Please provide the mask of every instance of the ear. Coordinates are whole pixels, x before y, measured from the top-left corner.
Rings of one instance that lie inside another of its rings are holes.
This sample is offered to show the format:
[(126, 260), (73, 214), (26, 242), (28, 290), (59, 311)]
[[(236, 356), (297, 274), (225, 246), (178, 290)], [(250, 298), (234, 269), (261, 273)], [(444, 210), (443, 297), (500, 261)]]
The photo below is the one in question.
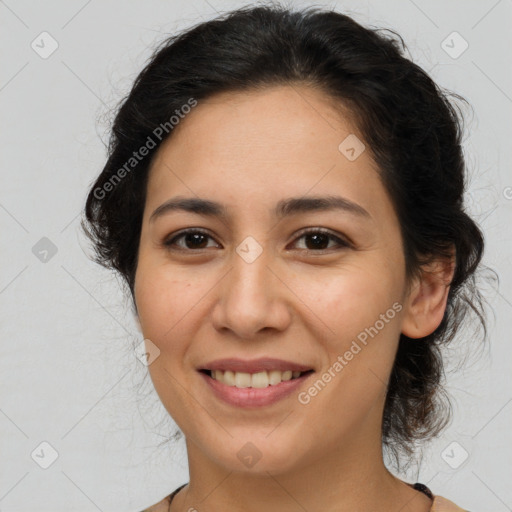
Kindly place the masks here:
[(453, 247), (450, 259), (440, 258), (429, 264), (422, 267), (420, 277), (415, 279), (405, 300), (405, 311), (402, 322), (402, 333), (410, 338), (422, 338), (434, 332), (440, 324), (444, 315), (451, 281), (455, 271), (455, 250)]

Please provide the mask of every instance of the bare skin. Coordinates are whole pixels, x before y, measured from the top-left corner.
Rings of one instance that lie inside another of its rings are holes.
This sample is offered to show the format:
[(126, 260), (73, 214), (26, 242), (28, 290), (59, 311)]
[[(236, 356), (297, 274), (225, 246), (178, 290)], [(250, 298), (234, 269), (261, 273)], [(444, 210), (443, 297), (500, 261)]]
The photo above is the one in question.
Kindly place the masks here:
[[(259, 512), (265, 510), (323, 512), (345, 511), (428, 512), (432, 500), (393, 476), (382, 462), (381, 421), (387, 383), (401, 332), (414, 339), (433, 333), (443, 318), (453, 265), (442, 261), (419, 279), (408, 284), (398, 219), (368, 150), (351, 162), (337, 147), (350, 134), (359, 134), (356, 126), (337, 112), (320, 92), (304, 86), (282, 86), (249, 93), (223, 94), (198, 103), (159, 150), (150, 170), (135, 286), (135, 295), (142, 334), (159, 348), (160, 355), (148, 368), (161, 402), (185, 434), (191, 482), (174, 497), (171, 512), (195, 510)], [(214, 359), (228, 357), (247, 359), (269, 356), (305, 364), (317, 372), (300, 391), (305, 391), (348, 350), (359, 334), (377, 322), (385, 314), (385, 324), (308, 404), (301, 403), (296, 393), (276, 403), (256, 409), (244, 409), (224, 403), (214, 396), (196, 368)], [(368, 217), (341, 210), (309, 211), (278, 219), (270, 213), (279, 200), (328, 195), (345, 197), (365, 209)], [(207, 199), (226, 205), (227, 218), (218, 218), (185, 211), (171, 211), (150, 220), (150, 216), (162, 203), (177, 196)], [(235, 250), (250, 235), (263, 251), (249, 264)], [(168, 248), (162, 244), (187, 227), (208, 232), (195, 246), (183, 236)], [(262, 457), (249, 469), (236, 455), (248, 441), (256, 446)], [(323, 236), (320, 249), (311, 235), (303, 236), (303, 228), (323, 228), (339, 240)]]

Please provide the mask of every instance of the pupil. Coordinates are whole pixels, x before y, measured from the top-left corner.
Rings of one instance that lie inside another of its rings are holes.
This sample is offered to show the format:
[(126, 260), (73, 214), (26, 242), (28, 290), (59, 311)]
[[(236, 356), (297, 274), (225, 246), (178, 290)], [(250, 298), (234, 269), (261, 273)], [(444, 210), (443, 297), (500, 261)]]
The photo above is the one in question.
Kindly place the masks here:
[(203, 238), (203, 243), (206, 238), (204, 234), (199, 233), (195, 233), (191, 234), (190, 233), (186, 235), (186, 242), (188, 243), (190, 242), (193, 246), (197, 248), (200, 244), (201, 243), (197, 244), (201, 237)]
[[(306, 239), (312, 239), (314, 240), (313, 244), (313, 248), (319, 249), (324, 249), (327, 247), (320, 247), (324, 244), (322, 244), (322, 239), (323, 237), (323, 242), (327, 241), (328, 244), (328, 237), (324, 234), (313, 234), (311, 235), (307, 235)], [(309, 246), (308, 249), (310, 248)]]

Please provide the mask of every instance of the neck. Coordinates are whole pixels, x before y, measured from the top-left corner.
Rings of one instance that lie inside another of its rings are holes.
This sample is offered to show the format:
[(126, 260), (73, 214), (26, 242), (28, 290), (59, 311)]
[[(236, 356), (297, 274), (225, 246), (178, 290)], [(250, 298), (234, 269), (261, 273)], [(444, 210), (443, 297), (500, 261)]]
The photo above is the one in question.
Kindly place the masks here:
[(278, 510), (282, 512), (296, 512), (300, 510), (330, 512), (350, 511), (371, 512), (375, 511), (426, 512), (430, 511), (432, 503), (428, 497), (392, 475), (384, 465), (380, 437), (362, 431), (356, 436), (352, 437), (348, 443), (341, 440), (336, 449), (325, 450), (317, 457), (306, 457), (287, 471), (276, 471), (257, 464), (245, 471), (234, 470), (207, 456), (199, 446), (190, 440), (186, 440), (189, 464), (190, 482), (176, 497), (170, 510), (206, 509), (211, 512), (229, 511), (259, 512), (263, 510)]

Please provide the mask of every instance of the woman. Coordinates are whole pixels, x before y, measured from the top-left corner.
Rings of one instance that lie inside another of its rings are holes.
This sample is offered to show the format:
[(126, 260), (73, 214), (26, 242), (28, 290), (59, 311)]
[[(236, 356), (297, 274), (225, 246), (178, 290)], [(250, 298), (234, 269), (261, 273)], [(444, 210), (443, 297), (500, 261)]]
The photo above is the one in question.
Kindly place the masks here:
[(108, 162), (89, 192), (84, 227), (95, 244), (98, 262), (120, 272), (129, 288), (143, 336), (150, 375), (162, 403), (185, 435), (191, 480), (148, 511), (335, 510), (426, 512), (464, 510), (420, 483), (407, 483), (391, 474), (383, 462), (383, 447), (398, 458), (412, 456), (414, 443), (434, 437), (447, 424), (449, 409), (442, 400), (440, 347), (452, 339), (468, 308), (479, 305), (474, 279), (485, 246), (480, 228), (464, 211), (465, 167), (462, 150), (460, 121), (453, 106), (425, 72), (402, 55), (397, 39), (366, 29), (344, 14), (317, 9), (293, 11), (277, 6), (244, 8), (197, 26), (164, 42), (138, 77), (114, 120)]

